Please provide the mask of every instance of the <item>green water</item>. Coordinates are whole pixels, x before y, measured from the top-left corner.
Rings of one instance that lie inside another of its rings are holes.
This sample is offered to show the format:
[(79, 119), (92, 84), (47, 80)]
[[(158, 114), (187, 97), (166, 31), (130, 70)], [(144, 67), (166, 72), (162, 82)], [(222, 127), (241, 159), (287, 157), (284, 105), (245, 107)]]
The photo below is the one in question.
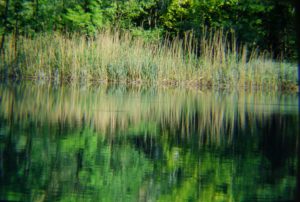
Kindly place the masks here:
[(168, 201), (294, 201), (297, 193), (297, 160), (299, 124), (298, 111), (298, 94), (234, 92), (214, 92), (208, 91), (136, 86), (66, 86), (62, 87), (21, 83), (0, 85), (0, 201)]

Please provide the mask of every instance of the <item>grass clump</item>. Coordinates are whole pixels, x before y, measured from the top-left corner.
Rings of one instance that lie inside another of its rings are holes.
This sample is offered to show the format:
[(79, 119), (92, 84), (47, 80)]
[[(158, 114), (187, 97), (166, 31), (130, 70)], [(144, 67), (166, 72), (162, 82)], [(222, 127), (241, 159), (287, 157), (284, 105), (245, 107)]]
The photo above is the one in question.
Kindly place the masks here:
[(11, 36), (6, 44), (6, 51), (1, 57), (0, 68), (2, 77), (20, 77), (24, 78), (75, 82), (80, 81), (93, 82), (97, 81), (108, 82), (138, 82), (172, 84), (215, 87), (236, 87), (277, 89), (297, 87), (297, 65), (272, 60), (268, 54), (261, 54), (256, 51), (248, 52), (245, 46), (238, 47), (235, 39), (220, 31), (212, 33), (204, 32), (202, 38), (197, 40), (189, 33), (182, 39), (166, 39), (162, 42), (145, 40), (128, 32), (108, 31), (103, 31), (96, 36), (88, 39), (85, 37), (74, 34), (70, 36), (59, 34), (41, 34), (33, 38), (21, 37), (17, 44)]

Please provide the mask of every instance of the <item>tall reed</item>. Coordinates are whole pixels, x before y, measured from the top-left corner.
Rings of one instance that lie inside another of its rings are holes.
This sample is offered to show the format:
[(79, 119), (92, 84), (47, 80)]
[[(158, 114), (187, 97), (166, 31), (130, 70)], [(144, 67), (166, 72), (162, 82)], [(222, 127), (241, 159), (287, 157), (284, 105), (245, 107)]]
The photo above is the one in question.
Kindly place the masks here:
[(189, 33), (182, 39), (164, 40), (164, 42), (145, 42), (142, 38), (134, 37), (128, 32), (108, 31), (103, 31), (95, 37), (90, 39), (74, 34), (68, 36), (57, 33), (53, 34), (41, 34), (33, 38), (20, 37), (17, 54), (15, 50), (13, 37), (9, 37), (6, 46), (6, 51), (0, 62), (0, 72), (2, 77), (18, 77), (35, 79), (76, 82), (80, 81), (91, 82), (107, 82), (111, 81), (118, 82), (137, 82), (179, 84), (201, 86), (263, 88), (274, 89), (295, 87), (297, 83), (296, 65), (274, 61), (264, 53), (260, 53), (256, 50), (249, 52), (245, 46), (238, 47), (235, 38), (222, 31), (209, 32), (204, 31), (200, 39), (196, 39)]

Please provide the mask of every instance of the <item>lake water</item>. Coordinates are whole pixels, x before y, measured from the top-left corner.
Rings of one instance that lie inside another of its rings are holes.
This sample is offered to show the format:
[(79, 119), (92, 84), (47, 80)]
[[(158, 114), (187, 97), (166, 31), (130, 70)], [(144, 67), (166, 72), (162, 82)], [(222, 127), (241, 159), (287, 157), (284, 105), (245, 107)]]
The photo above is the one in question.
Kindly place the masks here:
[(0, 201), (164, 201), (168, 202), (177, 201), (291, 201), (296, 200), (298, 171), (299, 135), (298, 95), (262, 92), (216, 92), (204, 90), (156, 87), (115, 85), (85, 86), (53, 86), (21, 83), (0, 85)]

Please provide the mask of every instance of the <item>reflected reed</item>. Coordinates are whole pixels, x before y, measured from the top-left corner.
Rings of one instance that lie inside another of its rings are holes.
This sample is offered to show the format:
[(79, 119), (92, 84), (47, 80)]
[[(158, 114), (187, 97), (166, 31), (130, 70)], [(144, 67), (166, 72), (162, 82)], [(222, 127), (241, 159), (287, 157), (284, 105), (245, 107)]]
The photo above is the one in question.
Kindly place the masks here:
[(172, 125), (171, 133), (180, 133), (181, 137), (187, 138), (192, 134), (197, 134), (200, 142), (211, 142), (218, 143), (231, 141), (235, 130), (239, 128), (243, 129), (248, 120), (256, 120), (256, 124), (265, 124), (272, 119), (271, 115), (298, 111), (297, 94), (292, 94), (283, 96), (274, 93), (250, 92), (209, 92), (197, 90), (186, 90), (157, 87), (129, 86), (112, 86), (104, 85), (93, 87), (65, 86), (58, 88), (48, 85), (19, 85), (8, 88), (0, 86), (1, 101), (0, 106), (0, 112), (5, 119), (16, 122), (25, 122), (42, 123), (46, 122), (54, 124), (58, 123), (75, 127), (87, 126), (106, 136), (113, 136), (125, 131), (132, 134), (145, 133), (145, 127), (148, 134), (155, 135), (160, 134), (162, 129)]

